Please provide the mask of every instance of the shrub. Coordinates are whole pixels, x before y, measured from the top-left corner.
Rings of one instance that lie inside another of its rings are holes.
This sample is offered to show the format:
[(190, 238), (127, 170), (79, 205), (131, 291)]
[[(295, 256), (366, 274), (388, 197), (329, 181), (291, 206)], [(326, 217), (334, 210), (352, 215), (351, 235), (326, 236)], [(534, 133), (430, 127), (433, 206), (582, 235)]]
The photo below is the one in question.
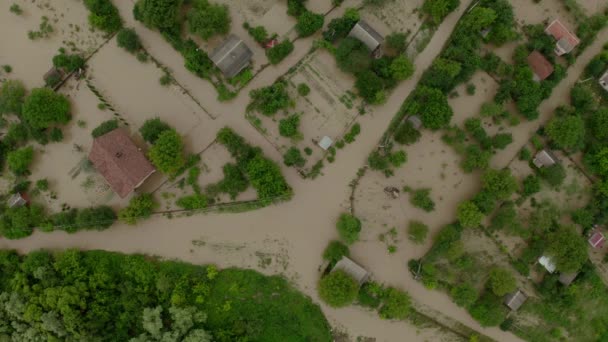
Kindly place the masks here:
[(406, 112), (419, 114), (424, 127), (432, 130), (436, 130), (444, 127), (448, 125), (453, 115), (453, 111), (447, 101), (447, 96), (438, 89), (423, 86), (421, 87), (417, 87), (413, 94), (412, 98), (404, 108)]
[(297, 147), (290, 147), (286, 152), (283, 157), (284, 159), (284, 164), (287, 166), (291, 166), (302, 167), (306, 164), (306, 160), (302, 155), (300, 151)]
[(33, 228), (38, 226), (44, 222), (44, 209), (39, 205), (33, 204), (29, 206), (15, 207), (5, 210), (0, 220), (0, 235), (8, 239), (18, 239), (26, 237), (32, 234)]
[(382, 298), (384, 291), (382, 287), (378, 284), (372, 281), (364, 283), (359, 290), (358, 297), (357, 301), (359, 305), (375, 309), (381, 304)]
[(357, 74), (357, 78), (355, 84), (355, 86), (358, 91), (359, 95), (369, 103), (376, 104), (380, 103), (384, 101), (383, 95), (384, 83), (382, 79), (376, 75), (373, 71), (369, 70), (364, 70)]
[(354, 26), (359, 20), (360, 16), (357, 9), (353, 8), (347, 8), (344, 15), (339, 18), (332, 19), (328, 25), (327, 30), (323, 32), (323, 36), (324, 40), (330, 42), (334, 42), (340, 39), (345, 38)]
[(489, 161), (491, 157), (491, 152), (482, 150), (479, 146), (473, 144), (466, 147), (465, 151), (465, 155), (461, 165), (465, 173), (469, 173), (476, 169), (485, 169), (488, 167)]
[(495, 102), (486, 102), (481, 105), (480, 115), (483, 117), (495, 118), (501, 115), (503, 111), (503, 109), (502, 105)]
[(542, 167), (539, 171), (541, 176), (550, 186), (554, 187), (558, 187), (562, 184), (566, 177), (566, 172), (564, 168), (559, 164), (555, 164), (548, 167)]
[(65, 124), (71, 119), (70, 112), (70, 103), (65, 96), (56, 93), (52, 90), (47, 88), (37, 88), (32, 90), (30, 95), (26, 98), (23, 107), (23, 119), (31, 126), (36, 129), (42, 129), (47, 128), (53, 124)]
[(157, 139), (148, 152), (148, 156), (150, 160), (158, 169), (160, 171), (170, 176), (175, 174), (185, 165), (185, 160), (183, 151), (184, 147), (181, 137), (175, 130), (171, 129), (161, 132)]
[(517, 190), (518, 186), (516, 180), (511, 173), (510, 169), (494, 170), (496, 169), (489, 169), (483, 174), (482, 179), (482, 185), (484, 190), (489, 192), (491, 195), (500, 200), (506, 200)]
[(231, 20), (228, 8), (226, 5), (219, 5), (211, 3), (206, 0), (195, 0), (192, 8), (188, 14), (188, 24), (191, 33), (196, 34), (206, 41), (213, 36), (219, 34), (225, 34), (229, 32)]
[(425, 241), (428, 234), (428, 226), (423, 223), (419, 221), (412, 220), (409, 224), (408, 229), (408, 238), (416, 244), (421, 244)]
[(79, 229), (92, 229), (101, 230), (106, 229), (112, 225), (117, 219), (117, 215), (111, 207), (107, 206), (99, 206), (79, 210), (75, 218), (76, 227)]
[(361, 130), (361, 127), (359, 123), (355, 123), (350, 129), (348, 133), (344, 135), (344, 141), (349, 144), (355, 141), (355, 139), (359, 134)]
[(514, 141), (511, 133), (500, 133), (495, 135), (492, 139), (492, 144), (494, 148), (501, 149), (501, 150), (505, 148)]
[(414, 127), (410, 121), (406, 120), (400, 125), (399, 125), (394, 134), (394, 140), (400, 144), (409, 145), (416, 143), (420, 139), (421, 133), (416, 129)]
[(23, 12), (22, 8), (17, 4), (12, 4), (9, 9), (10, 12), (17, 15), (21, 15)]
[(300, 117), (297, 113), (279, 121), (279, 132), (281, 136), (288, 137), (292, 138), (298, 136), (299, 132), (298, 130), (300, 121)]
[(582, 148), (584, 144), (585, 132), (585, 124), (582, 118), (578, 116), (571, 116), (559, 117), (553, 118), (547, 125), (545, 129), (546, 134), (558, 148), (572, 151)]
[(402, 165), (407, 162), (407, 155), (405, 151), (402, 150), (389, 154), (388, 159), (392, 166), (396, 167), (400, 167)]
[(405, 80), (409, 78), (413, 75), (414, 71), (414, 66), (412, 62), (404, 55), (400, 55), (393, 60), (390, 65), (390, 70), (392, 78), (396, 80)]
[(288, 10), (287, 9), (287, 14), (291, 16), (297, 17), (299, 16), (306, 11), (306, 9), (304, 5), (305, 0), (287, 0)]
[(124, 208), (119, 211), (119, 215), (120, 220), (130, 225), (135, 225), (139, 219), (147, 219), (152, 215), (153, 211), (157, 206), (151, 194), (143, 194), (136, 196), (131, 199), (128, 206)]
[(347, 246), (339, 241), (334, 240), (329, 243), (325, 249), (323, 253), (323, 259), (331, 263), (329, 266), (331, 268), (344, 256), (349, 257), (349, 250)]
[(539, 192), (541, 187), (540, 180), (536, 175), (529, 175), (524, 179), (523, 184), (522, 195), (525, 196), (529, 196)]
[(12, 113), (17, 115), (21, 114), (26, 92), (26, 89), (21, 81), (13, 80), (5, 80), (0, 88), (0, 115), (3, 114)]
[(186, 210), (194, 210), (206, 208), (208, 205), (208, 197), (203, 194), (198, 193), (192, 195), (181, 197), (175, 203), (180, 207)]
[(135, 53), (142, 48), (141, 42), (139, 37), (133, 28), (123, 28), (118, 32), (117, 37), (117, 42), (118, 46), (123, 48), (131, 53)]
[(379, 312), (380, 317), (384, 319), (394, 319), (401, 320), (405, 319), (408, 315), (410, 311), (411, 305), (411, 301), (410, 297), (406, 292), (390, 287), (385, 290), (383, 298), (383, 304)]
[(93, 128), (92, 134), (93, 138), (97, 138), (118, 128), (119, 126), (118, 120), (114, 119), (113, 119), (101, 123), (101, 124), (94, 129)]
[(561, 226), (556, 230), (548, 234), (547, 253), (554, 261), (558, 270), (563, 273), (574, 272), (578, 271), (588, 259), (587, 248), (587, 244), (584, 238), (578, 233), (574, 227), (568, 226)]
[(168, 124), (161, 120), (158, 117), (156, 118), (146, 120), (142, 126), (139, 130), (140, 133), (144, 139), (146, 141), (151, 144), (155, 143), (160, 135), (162, 133), (171, 129), (171, 128)]
[(310, 92), (310, 87), (305, 83), (299, 83), (297, 87), (298, 94), (302, 96), (307, 96)]
[(433, 24), (436, 25), (440, 24), (447, 15), (459, 6), (460, 2), (459, 0), (425, 0), (425, 1), (422, 7), (422, 12), (426, 14), (430, 17)]
[(285, 58), (294, 50), (294, 45), (289, 39), (285, 39), (285, 40), (277, 44), (271, 48), (266, 50), (266, 54), (271, 64), (277, 64), (281, 62)]
[(46, 179), (41, 179), (36, 181), (36, 188), (41, 191), (47, 191), (49, 186), (48, 184), (48, 180)]
[(497, 297), (490, 293), (480, 296), (482, 297), (469, 308), (469, 312), (473, 318), (479, 322), (483, 327), (496, 326), (503, 322), (506, 316), (506, 311), (503, 307), (501, 298)]
[(52, 60), (53, 64), (57, 69), (61, 69), (69, 73), (77, 70), (84, 67), (85, 61), (83, 57), (77, 54), (73, 55), (69, 55), (62, 51), (60, 54), (54, 56)]
[(260, 26), (252, 27), (247, 23), (243, 23), (243, 27), (248, 30), (249, 34), (253, 37), (255, 41), (261, 44), (262, 44), (268, 41), (269, 37), (269, 35), (267, 31), (264, 26)]
[(508, 270), (501, 268), (495, 267), (490, 271), (489, 278), (489, 286), (493, 293), (497, 296), (501, 297), (516, 290), (517, 286), (516, 281), (513, 275)]
[(418, 208), (422, 209), (427, 212), (432, 212), (435, 208), (435, 202), (431, 199), (430, 195), (431, 189), (426, 188), (422, 189), (415, 190), (410, 193), (410, 203), (414, 206)]
[(250, 107), (261, 112), (263, 114), (269, 116), (276, 114), (280, 109), (287, 109), (290, 105), (291, 101), (285, 85), (283, 82), (275, 82), (273, 85), (253, 90), (250, 93), (251, 100)]
[(57, 127), (53, 127), (50, 131), (49, 136), (50, 141), (53, 142), (59, 142), (63, 140), (63, 133), (61, 129)]
[(122, 21), (118, 10), (114, 5), (111, 0), (85, 0), (84, 3), (88, 10), (91, 12), (88, 18), (89, 22), (92, 26), (108, 33), (113, 33), (119, 30), (122, 26)]
[(475, 228), (480, 225), (484, 215), (474, 203), (470, 201), (464, 201), (458, 206), (457, 211), (457, 217), (459, 222), (463, 227), (468, 228)]
[(17, 176), (29, 174), (29, 167), (33, 159), (34, 154), (33, 147), (29, 146), (13, 151), (12, 151), (7, 154), (7, 162), (9, 170), (13, 172)]
[(356, 217), (352, 215), (346, 213), (342, 213), (339, 218), (336, 224), (340, 237), (349, 245), (359, 240), (359, 234), (361, 230), (361, 224), (360, 220)]
[(337, 270), (325, 276), (319, 281), (318, 288), (320, 298), (331, 307), (337, 308), (346, 306), (352, 303), (357, 296), (358, 288), (359, 287), (356, 281), (346, 273), (340, 270)]
[(305, 12), (298, 16), (298, 20), (295, 28), (298, 33), (300, 37), (307, 37), (313, 34), (317, 31), (323, 27), (324, 19), (324, 15), (314, 13), (309, 11), (305, 11)]
[(478, 293), (476, 289), (471, 285), (466, 283), (453, 287), (450, 292), (450, 293), (454, 301), (458, 306), (468, 308), (476, 302), (478, 297)]
[(529, 149), (525, 147), (521, 149), (519, 155), (519, 160), (526, 161), (527, 161), (531, 160), (532, 156), (532, 155)]

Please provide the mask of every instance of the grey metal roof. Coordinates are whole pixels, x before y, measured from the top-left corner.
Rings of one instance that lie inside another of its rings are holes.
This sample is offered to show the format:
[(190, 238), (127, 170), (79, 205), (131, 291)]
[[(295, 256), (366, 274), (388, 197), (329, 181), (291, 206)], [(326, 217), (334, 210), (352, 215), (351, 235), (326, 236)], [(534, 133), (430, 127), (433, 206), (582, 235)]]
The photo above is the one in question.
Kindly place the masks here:
[(556, 163), (556, 159), (552, 154), (552, 153), (545, 149), (543, 149), (537, 153), (533, 160), (533, 164), (537, 167), (539, 168), (551, 166), (555, 164)]
[(15, 193), (17, 194), (12, 195), (7, 202), (8, 207), (11, 208), (16, 207), (20, 207), (26, 204), (27, 202), (20, 193)]
[(364, 20), (360, 20), (350, 31), (349, 36), (357, 39), (364, 43), (371, 51), (377, 50), (375, 49), (383, 43), (384, 38), (368, 24)]
[(350, 259), (344, 256), (335, 265), (331, 272), (333, 272), (337, 270), (341, 270), (350, 276), (357, 281), (359, 285), (360, 285), (366, 282), (369, 276), (369, 274), (366, 270), (356, 263)]
[(236, 36), (231, 34), (222, 44), (213, 51), (210, 57), (213, 62), (222, 72), (227, 78), (231, 78), (235, 76), (246, 67), (248, 66), (253, 53), (245, 43), (241, 39)]
[(505, 298), (504, 304), (514, 311), (518, 309), (526, 301), (527, 297), (521, 290), (517, 290), (516, 292), (507, 295)]
[(572, 273), (561, 273), (559, 278), (559, 282), (561, 283), (565, 286), (569, 286), (574, 280), (577, 277), (578, 273), (579, 272), (574, 272)]

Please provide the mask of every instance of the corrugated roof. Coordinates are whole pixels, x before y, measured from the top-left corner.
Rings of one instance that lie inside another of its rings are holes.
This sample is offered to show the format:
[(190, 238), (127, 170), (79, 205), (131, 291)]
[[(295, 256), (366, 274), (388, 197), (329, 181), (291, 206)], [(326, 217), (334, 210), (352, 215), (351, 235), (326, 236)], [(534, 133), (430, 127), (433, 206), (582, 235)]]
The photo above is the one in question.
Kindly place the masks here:
[(214, 63), (222, 72), (227, 78), (231, 78), (235, 76), (246, 67), (248, 66), (253, 53), (245, 43), (241, 39), (236, 36), (231, 34), (224, 42), (212, 52), (210, 58)]
[(360, 20), (350, 31), (349, 36), (357, 39), (364, 43), (370, 51), (373, 51), (384, 42), (384, 38), (368, 24), (364, 20)]
[(369, 274), (366, 270), (356, 263), (350, 259), (344, 256), (335, 265), (331, 272), (333, 272), (337, 270), (341, 270), (347, 274), (357, 281), (359, 285), (363, 284), (369, 278)]
[(156, 170), (140, 150), (133, 142), (126, 131), (119, 128), (96, 138), (89, 154), (89, 159), (93, 164), (97, 170), (106, 180), (113, 190), (122, 198), (126, 197), (130, 193), (136, 188)]
[(536, 76), (538, 80), (543, 80), (550, 76), (553, 73), (554, 69), (553, 65), (538, 51), (533, 51), (527, 58), (527, 62)]
[(515, 292), (507, 295), (505, 298), (504, 304), (510, 308), (512, 310), (517, 310), (526, 301), (527, 297), (520, 289)]
[(533, 160), (533, 164), (537, 167), (539, 168), (551, 166), (555, 164), (556, 163), (556, 159), (555, 158), (550, 152), (545, 149), (543, 149), (536, 154)]

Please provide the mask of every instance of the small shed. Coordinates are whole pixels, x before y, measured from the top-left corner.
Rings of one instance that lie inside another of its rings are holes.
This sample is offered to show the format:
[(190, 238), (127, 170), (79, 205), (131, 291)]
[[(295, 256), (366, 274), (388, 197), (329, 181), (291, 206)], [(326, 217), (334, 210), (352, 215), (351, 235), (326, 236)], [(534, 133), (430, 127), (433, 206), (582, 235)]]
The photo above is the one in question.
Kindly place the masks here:
[(331, 272), (338, 270), (342, 271), (349, 275), (358, 282), (359, 286), (360, 286), (367, 281), (369, 277), (369, 273), (362, 267), (356, 263), (352, 260), (345, 256), (343, 256), (335, 265)]
[(547, 149), (543, 149), (536, 154), (533, 160), (533, 164), (538, 168), (547, 167), (554, 165), (557, 161), (556, 157), (548, 150)]
[(360, 20), (351, 30), (348, 36), (355, 38), (359, 40), (365, 44), (371, 52), (377, 51), (375, 50), (384, 42), (384, 38), (376, 31), (366, 22), (364, 20)]
[(538, 82), (544, 80), (550, 76), (554, 71), (554, 67), (539, 51), (534, 51), (527, 57), (527, 61), (534, 74), (534, 80)]
[(240, 38), (235, 35), (231, 34), (222, 44), (213, 51), (210, 57), (214, 64), (219, 68), (226, 78), (231, 78), (235, 76), (250, 64), (253, 53), (245, 43)]
[(552, 36), (556, 41), (556, 45), (554, 51), (556, 55), (560, 56), (568, 53), (572, 51), (580, 42), (579, 38), (573, 33), (562, 23), (558, 19), (554, 19), (545, 29), (545, 33)]
[(599, 82), (600, 86), (601, 85), (604, 90), (608, 91), (608, 70), (600, 77)]
[(504, 304), (508, 307), (513, 311), (515, 311), (521, 307), (525, 301), (526, 301), (527, 297), (522, 291), (518, 289), (518, 290), (512, 293), (505, 296)]
[(550, 273), (551, 273), (555, 272), (556, 268), (556, 266), (552, 259), (550, 257), (542, 255), (538, 260), (539, 263)]
[(408, 120), (416, 130), (419, 130), (422, 126), (422, 122), (419, 116), (415, 115), (412, 115), (407, 118), (407, 122)]
[(578, 274), (577, 272), (572, 272), (574, 273), (561, 273), (559, 278), (559, 282), (565, 286), (568, 286), (574, 281)]
[(595, 232), (594, 232), (588, 240), (588, 243), (594, 248), (600, 248), (602, 247), (604, 242), (605, 242), (605, 238), (603, 234), (601, 232), (597, 231)]
[(329, 137), (328, 136), (324, 136), (318, 144), (323, 150), (325, 150), (329, 149), (332, 145), (333, 144), (333, 140)]
[(19, 207), (26, 205), (28, 202), (28, 200), (25, 194), (21, 193), (18, 193), (14, 194), (9, 198), (7, 202), (7, 206), (10, 208)]

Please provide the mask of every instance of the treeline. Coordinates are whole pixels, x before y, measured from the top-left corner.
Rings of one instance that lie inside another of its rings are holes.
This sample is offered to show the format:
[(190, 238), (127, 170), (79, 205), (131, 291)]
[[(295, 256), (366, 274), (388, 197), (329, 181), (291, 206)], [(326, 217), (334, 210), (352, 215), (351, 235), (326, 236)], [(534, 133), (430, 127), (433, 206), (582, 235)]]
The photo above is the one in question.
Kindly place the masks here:
[(218, 270), (215, 266), (197, 266), (179, 262), (161, 261), (142, 255), (125, 255), (100, 251), (84, 252), (70, 250), (61, 252), (36, 251), (22, 256), (12, 251), (0, 251), (0, 339), (19, 341), (27, 340), (38, 341), (80, 340), (119, 341), (188, 341), (192, 342), (217, 341), (331, 341), (330, 327), (319, 307), (288, 284), (286, 280), (278, 276), (268, 277), (254, 271), (237, 269)]

